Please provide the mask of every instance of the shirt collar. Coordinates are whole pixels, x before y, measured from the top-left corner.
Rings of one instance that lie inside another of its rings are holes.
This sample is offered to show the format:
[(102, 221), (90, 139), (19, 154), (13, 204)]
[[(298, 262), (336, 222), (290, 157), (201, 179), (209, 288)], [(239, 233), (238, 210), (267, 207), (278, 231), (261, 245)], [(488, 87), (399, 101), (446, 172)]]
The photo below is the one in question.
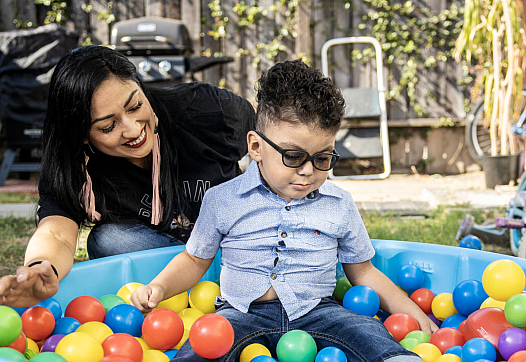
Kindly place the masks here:
[[(237, 193), (241, 195), (250, 191), (260, 186), (264, 187), (265, 189), (269, 189), (265, 184), (259, 171), (258, 165), (256, 161), (252, 161), (249, 165), (244, 174), (243, 179), (238, 189)], [(340, 198), (342, 197), (341, 192), (338, 192), (338, 189), (331, 184), (326, 181), (322, 184), (318, 190), (320, 195), (326, 195)]]

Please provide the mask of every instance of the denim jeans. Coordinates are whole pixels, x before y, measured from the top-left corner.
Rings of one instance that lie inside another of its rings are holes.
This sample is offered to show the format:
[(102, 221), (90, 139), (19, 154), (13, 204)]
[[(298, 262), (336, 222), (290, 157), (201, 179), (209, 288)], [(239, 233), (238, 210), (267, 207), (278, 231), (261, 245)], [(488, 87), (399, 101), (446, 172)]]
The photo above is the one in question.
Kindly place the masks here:
[(194, 353), (188, 339), (174, 357), (173, 361), (204, 362), (216, 361), (227, 362), (235, 362), (239, 360), (240, 354), (245, 347), (253, 343), (259, 343), (265, 345), (276, 360), (276, 346), (282, 335), (291, 330), (298, 329), (309, 333), (315, 340), (318, 351), (329, 346), (337, 347), (344, 352), (349, 362), (379, 362), (383, 361), (396, 362), (422, 362), (421, 358), (401, 346), (390, 334), (379, 320), (369, 317), (361, 316), (342, 307), (333, 300), (324, 297), (319, 305), (305, 315), (291, 322), (281, 304), (278, 300), (251, 303), (248, 313), (241, 313), (226, 302), (215, 312), (229, 320), (233, 326), (235, 337), (233, 346), (228, 353), (219, 359), (211, 360), (200, 357)]
[(169, 235), (152, 229), (144, 225), (138, 224), (102, 224), (94, 227), (89, 234), (87, 241), (87, 250), (90, 259), (94, 259), (114, 255), (156, 248), (179, 245), (184, 243)]

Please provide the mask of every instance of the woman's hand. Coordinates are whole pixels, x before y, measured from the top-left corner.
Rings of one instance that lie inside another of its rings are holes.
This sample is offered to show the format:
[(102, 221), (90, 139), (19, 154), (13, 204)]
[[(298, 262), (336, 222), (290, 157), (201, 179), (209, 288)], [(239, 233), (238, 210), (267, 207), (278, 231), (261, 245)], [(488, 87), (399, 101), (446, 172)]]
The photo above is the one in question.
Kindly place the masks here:
[(149, 283), (151, 284), (141, 286), (135, 290), (132, 294), (130, 298), (130, 303), (136, 307), (142, 312), (146, 314), (153, 310), (164, 298), (164, 293), (163, 289), (160, 284), (154, 283)]
[(57, 276), (53, 270), (49, 261), (45, 260), (40, 264), (35, 265), (32, 267), (27, 267), (23, 266), (18, 268), (15, 275), (11, 275), (5, 276), (0, 279), (0, 304), (15, 307), (30, 307), (41, 301), (49, 298), (53, 296), (57, 293), (59, 285), (59, 281)]

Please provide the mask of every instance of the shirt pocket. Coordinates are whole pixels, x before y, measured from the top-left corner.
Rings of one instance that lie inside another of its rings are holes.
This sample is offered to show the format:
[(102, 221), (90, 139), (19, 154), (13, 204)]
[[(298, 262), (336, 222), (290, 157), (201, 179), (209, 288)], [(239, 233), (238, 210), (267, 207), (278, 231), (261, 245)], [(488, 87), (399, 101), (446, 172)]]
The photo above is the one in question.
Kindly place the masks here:
[(302, 243), (314, 246), (320, 249), (325, 249), (336, 248), (338, 245), (338, 240), (341, 236), (342, 230), (343, 228), (339, 225), (329, 220), (326, 220), (314, 217), (306, 217), (300, 229), (300, 235), (298, 235)]

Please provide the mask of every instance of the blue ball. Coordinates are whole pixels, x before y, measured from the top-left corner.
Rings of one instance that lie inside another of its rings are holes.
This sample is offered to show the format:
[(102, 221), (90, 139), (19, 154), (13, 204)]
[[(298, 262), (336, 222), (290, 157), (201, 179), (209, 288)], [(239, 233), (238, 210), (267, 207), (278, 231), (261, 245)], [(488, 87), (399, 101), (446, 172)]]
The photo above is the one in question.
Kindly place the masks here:
[(483, 338), (472, 338), (466, 342), (462, 348), (461, 356), (462, 362), (477, 362), (484, 359), (492, 361), (496, 360), (497, 355), (495, 347), (487, 340)]
[(482, 282), (471, 279), (470, 278), (469, 280), (465, 280), (459, 283), (455, 288), (452, 295), (453, 303), (458, 313), (467, 317), (476, 310), (479, 310), (481, 305), (489, 296), (484, 289)]
[(26, 310), (30, 308), (31, 307), (10, 307), (13, 309), (21, 316)]
[(414, 291), (421, 288), (424, 282), (424, 274), (422, 270), (418, 267), (414, 265), (404, 265), (398, 272), (397, 277), (398, 285), (410, 295)]
[(174, 358), (178, 351), (177, 349), (170, 349), (165, 351), (164, 350), (164, 354), (168, 356), (170, 359), (170, 360)]
[(459, 247), (472, 249), (481, 250), (482, 246), (481, 240), (477, 237), (473, 235), (467, 235), (460, 240)]
[(467, 319), (467, 317), (461, 314), (455, 314), (446, 318), (441, 324), (440, 328), (444, 328), (448, 327), (453, 328), (458, 330), (459, 327), (461, 323)]
[(461, 357), (462, 347), (463, 346), (453, 346), (449, 348), (443, 353), (446, 354), (454, 354), (458, 356), (459, 357)]
[(348, 361), (346, 356), (344, 352), (340, 349), (335, 347), (326, 347), (321, 350), (320, 350), (316, 356), (315, 361), (316, 362), (346, 362)]
[(144, 319), (142, 312), (135, 306), (127, 304), (121, 304), (115, 306), (108, 311), (104, 323), (115, 333), (126, 333), (136, 337), (141, 337), (142, 333), (142, 326)]
[(60, 334), (65, 335), (75, 332), (77, 328), (82, 324), (74, 318), (70, 317), (62, 317), (56, 321), (54, 329), (52, 333), (52, 335)]
[(252, 359), (250, 362), (278, 362), (273, 358), (265, 355), (261, 355)]
[(371, 288), (367, 286), (363, 285), (358, 285), (350, 288), (345, 294), (342, 304), (344, 308), (352, 311), (360, 315), (368, 316), (373, 317), (378, 312), (380, 304), (379, 298), (376, 292)]
[(60, 304), (56, 299), (52, 298), (48, 298), (48, 299), (41, 301), (35, 305), (37, 306), (41, 306), (46, 308), (50, 311), (51, 311), (55, 319), (55, 321), (59, 320), (62, 316), (62, 308)]

